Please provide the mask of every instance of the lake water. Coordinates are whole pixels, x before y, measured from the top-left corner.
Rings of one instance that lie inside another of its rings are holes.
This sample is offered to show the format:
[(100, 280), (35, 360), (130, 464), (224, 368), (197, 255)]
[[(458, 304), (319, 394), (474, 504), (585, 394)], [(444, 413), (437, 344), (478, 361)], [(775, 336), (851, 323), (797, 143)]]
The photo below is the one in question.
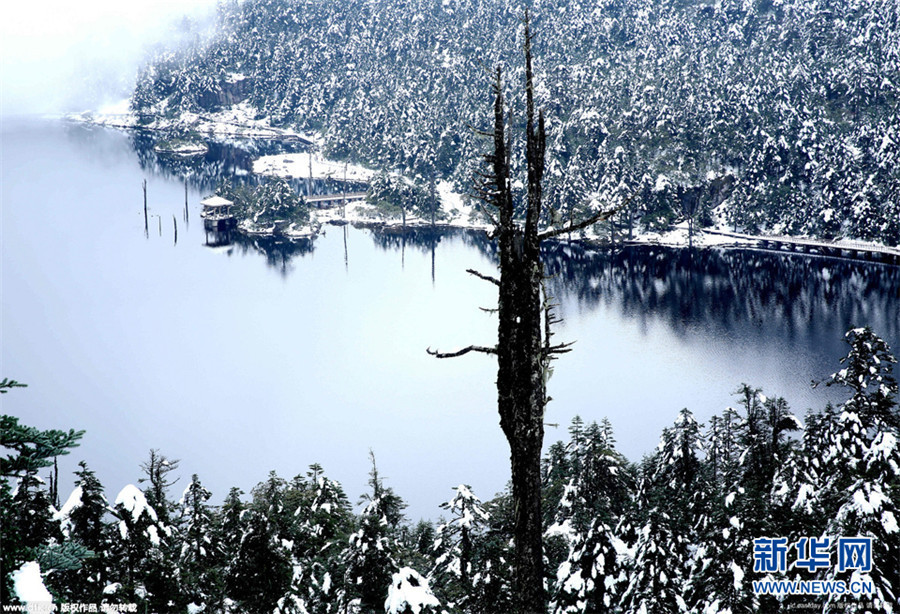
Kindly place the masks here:
[[(72, 486), (69, 472), (81, 458), (96, 470), (110, 497), (142, 476), (139, 467), (151, 447), (182, 461), (175, 497), (196, 472), (220, 502), (231, 485), (248, 491), (272, 470), (289, 479), (316, 461), (343, 484), (353, 502), (366, 488), (369, 449), (375, 452), (382, 476), (409, 504), (409, 517), (436, 517), (455, 484), (468, 482), (481, 498), (491, 498), (508, 481), (508, 449), (499, 428), (494, 390), (495, 362), (484, 354), (440, 361), (426, 356), (426, 347), (448, 351), (471, 343), (492, 344), (497, 322), (477, 308), (495, 305), (494, 287), (465, 273), (466, 268), (492, 271), (492, 247), (481, 235), (457, 231), (439, 235), (421, 231), (405, 237), (365, 229), (331, 227), (312, 243), (293, 244), (275, 239), (240, 240), (218, 248), (202, 228), (198, 204), (221, 176), (244, 175), (253, 156), (270, 151), (273, 145), (216, 146), (201, 164), (156, 157), (143, 137), (61, 122), (3, 120), (0, 189), (2, 208), (2, 350), (0, 374), (30, 385), (2, 396), (2, 411), (40, 428), (87, 429), (83, 443), (62, 465), (64, 499)], [(703, 421), (736, 401), (732, 393), (743, 381), (786, 398), (798, 414), (840, 397), (836, 391), (808, 385), (837, 369), (847, 327), (869, 324), (895, 348), (900, 347), (900, 268), (742, 250), (691, 251), (648, 248), (589, 253), (577, 245), (555, 244), (546, 249), (552, 290), (564, 319), (556, 340), (577, 340), (573, 352), (559, 359), (550, 387), (548, 443), (566, 437), (565, 427), (577, 413), (587, 420), (611, 419), (621, 451), (634, 462), (650, 451), (681, 408), (688, 407)], [(147, 179), (149, 218), (145, 233), (142, 180)], [(183, 174), (189, 174), (187, 220)]]

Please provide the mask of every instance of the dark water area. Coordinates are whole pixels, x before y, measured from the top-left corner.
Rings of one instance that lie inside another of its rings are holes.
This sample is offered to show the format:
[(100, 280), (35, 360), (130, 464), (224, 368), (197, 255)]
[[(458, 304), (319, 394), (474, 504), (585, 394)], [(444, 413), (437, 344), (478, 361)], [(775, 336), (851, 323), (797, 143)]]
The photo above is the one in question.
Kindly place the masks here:
[[(508, 478), (508, 452), (496, 416), (495, 362), (483, 355), (436, 361), (424, 351), (494, 343), (497, 320), (478, 308), (495, 306), (495, 287), (465, 273), (467, 268), (494, 272), (494, 247), (483, 233), (454, 230), (393, 230), (327, 226), (324, 235), (305, 241), (205, 232), (198, 204), (222, 179), (254, 181), (249, 172), (254, 156), (286, 152), (297, 144), (213, 143), (207, 155), (189, 160), (156, 155), (146, 136), (47, 121), (4, 123), (1, 136), (2, 312), (0, 374), (29, 384), (2, 397), (2, 410), (40, 428), (86, 428), (84, 443), (60, 467), (64, 474), (84, 458), (98, 473), (110, 498), (141, 477), (139, 466), (153, 447), (183, 463), (174, 498), (196, 472), (220, 502), (231, 485), (248, 491), (272, 470), (289, 479), (316, 461), (356, 499), (366, 488), (369, 449), (375, 452), (382, 475), (409, 504), (409, 517), (436, 517), (454, 485), (467, 482), (484, 499), (503, 488)], [(547, 245), (544, 255), (550, 290), (564, 319), (554, 340), (577, 342), (556, 364), (550, 387), (548, 443), (566, 437), (565, 427), (577, 413), (587, 420), (611, 419), (621, 451), (633, 461), (652, 450), (661, 432), (687, 406), (703, 421), (736, 401), (733, 392), (744, 382), (786, 399), (797, 414), (841, 399), (840, 391), (809, 386), (839, 368), (845, 329), (869, 324), (896, 349), (900, 346), (900, 267), (742, 249), (695, 250), (641, 247), (596, 251), (574, 242)], [(149, 226), (144, 230), (142, 182), (148, 180)], [(63, 477), (63, 497), (73, 480)]]

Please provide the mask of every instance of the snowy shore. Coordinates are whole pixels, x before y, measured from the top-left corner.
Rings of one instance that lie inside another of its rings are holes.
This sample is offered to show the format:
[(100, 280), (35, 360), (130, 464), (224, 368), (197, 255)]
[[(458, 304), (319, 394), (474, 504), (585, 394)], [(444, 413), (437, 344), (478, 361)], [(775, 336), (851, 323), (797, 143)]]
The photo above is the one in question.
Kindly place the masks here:
[[(156, 115), (140, 118), (129, 107), (127, 100), (94, 112), (66, 115), (67, 120), (114, 128), (160, 131), (187, 130), (212, 138), (283, 139), (302, 140), (319, 150), (325, 142), (320, 134), (304, 134), (288, 129), (271, 126), (268, 118), (257, 118), (255, 110), (245, 102), (215, 113), (198, 114), (186, 112), (175, 118), (164, 118), (165, 109), (156, 109)], [(620, 231), (611, 242), (608, 231), (601, 236), (592, 227), (572, 234), (570, 238), (597, 245), (615, 244), (643, 244), (673, 247), (707, 247), (754, 246), (772, 237), (741, 234), (729, 229), (719, 211), (714, 212), (715, 223), (712, 228), (694, 229), (693, 236), (689, 237), (688, 223), (683, 221), (662, 232), (633, 230), (630, 237)], [(311, 178), (364, 183), (369, 183), (380, 171), (357, 165), (325, 159), (314, 153), (293, 153), (264, 156), (253, 161), (253, 173), (286, 178)], [(294, 224), (278, 233), (291, 238), (313, 238), (324, 224), (349, 224), (395, 228), (418, 228), (431, 226), (431, 220), (407, 214), (405, 223), (397, 216), (390, 216), (363, 200), (355, 200), (342, 207), (314, 209), (309, 223), (301, 227)], [(441, 181), (437, 185), (441, 213), (435, 226), (487, 231), (493, 228), (469, 197), (456, 191), (450, 181)], [(835, 249), (885, 248), (875, 242), (838, 241), (828, 244)], [(238, 227), (247, 234), (268, 235), (275, 234), (275, 227), (264, 227), (243, 223)], [(891, 253), (900, 258), (900, 248), (886, 248)], [(813, 239), (791, 237), (800, 244)]]

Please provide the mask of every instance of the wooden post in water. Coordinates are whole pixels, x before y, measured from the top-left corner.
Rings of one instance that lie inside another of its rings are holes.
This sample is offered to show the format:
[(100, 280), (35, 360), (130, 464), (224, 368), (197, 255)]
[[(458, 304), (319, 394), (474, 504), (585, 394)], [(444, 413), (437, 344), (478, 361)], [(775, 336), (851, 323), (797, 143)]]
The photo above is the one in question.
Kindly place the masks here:
[(159, 237), (160, 236), (162, 236), (161, 220), (161, 216), (157, 216), (158, 220)]
[(309, 179), (308, 188), (309, 196), (312, 196), (313, 182), (312, 157), (313, 153), (311, 149), (308, 154), (309, 170)]
[(177, 220), (175, 215), (173, 213), (174, 238), (174, 245), (177, 245), (178, 232), (177, 227)]
[(344, 170), (344, 174), (342, 186), (342, 203), (341, 210), (342, 220), (345, 216), (346, 198), (346, 193), (347, 171), (347, 162), (345, 162)]
[(438, 205), (438, 201), (436, 196), (435, 181), (435, 173), (433, 168), (430, 176), (430, 180), (429, 182), (430, 186), (431, 208), (431, 225), (433, 230), (435, 224), (435, 213)]
[(343, 226), (343, 235), (344, 251), (345, 271), (349, 270), (348, 252), (347, 241), (347, 226), (345, 223)]
[(145, 178), (143, 181), (143, 203), (144, 207), (145, 229), (145, 237), (148, 237), (149, 233), (148, 220), (147, 192), (147, 182)]

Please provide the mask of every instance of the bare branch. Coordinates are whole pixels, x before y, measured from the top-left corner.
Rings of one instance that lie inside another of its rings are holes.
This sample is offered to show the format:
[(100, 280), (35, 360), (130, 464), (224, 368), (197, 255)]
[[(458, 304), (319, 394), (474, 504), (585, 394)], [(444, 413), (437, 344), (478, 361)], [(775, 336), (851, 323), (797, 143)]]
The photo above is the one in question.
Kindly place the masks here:
[(494, 216), (485, 208), (482, 202), (476, 201), (476, 205), (481, 212), (488, 218), (495, 228), (498, 226), (498, 222)]
[(481, 346), (471, 345), (456, 352), (446, 353), (442, 353), (427, 347), (426, 351), (428, 354), (437, 358), (449, 358), (461, 356), (470, 352), (476, 352), (496, 355), (498, 349)]
[(492, 283), (500, 287), (500, 281), (492, 276), (485, 275), (473, 269), (467, 269), (466, 272), (472, 275), (484, 280)]
[(500, 310), (496, 308), (489, 308), (479, 307), (479, 311), (480, 310), (486, 313), (492, 314), (496, 313)]
[(571, 346), (573, 346), (575, 342), (573, 341), (545, 347), (544, 352), (545, 356), (549, 356), (552, 354), (559, 354), (566, 353), (572, 351)]
[(539, 235), (539, 240), (541, 240), (580, 230), (600, 221), (608, 219), (621, 210), (628, 206), (640, 192), (636, 191), (624, 202), (614, 209), (599, 212), (583, 221), (558, 229), (547, 230)]

